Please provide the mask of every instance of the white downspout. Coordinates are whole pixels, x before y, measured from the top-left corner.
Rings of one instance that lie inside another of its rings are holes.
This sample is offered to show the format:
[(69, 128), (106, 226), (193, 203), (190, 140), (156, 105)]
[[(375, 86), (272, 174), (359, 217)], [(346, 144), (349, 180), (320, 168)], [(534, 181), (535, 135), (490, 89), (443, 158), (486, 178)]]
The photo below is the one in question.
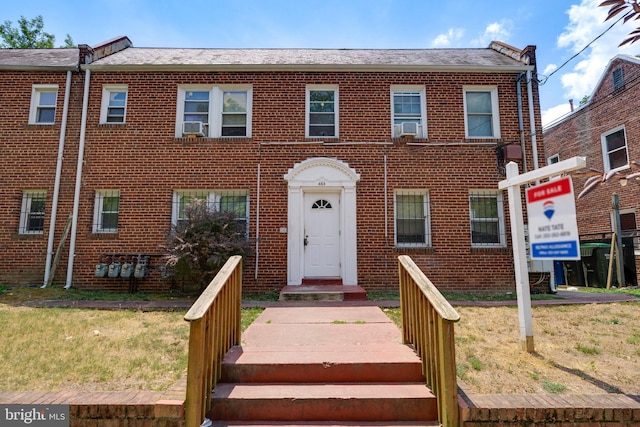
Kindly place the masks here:
[(79, 206), (82, 175), (86, 128), (90, 80), (90, 70), (85, 70), (85, 81), (83, 97), (82, 113), (78, 157), (76, 176), (76, 180), (72, 218), (72, 224), (70, 241), (69, 256), (65, 289), (69, 289), (72, 284), (77, 228)]
[(51, 215), (46, 256), (44, 279), (42, 288), (46, 287), (50, 277), (54, 243), (54, 237), (59, 197), (65, 139), (66, 135), (66, 128), (68, 116), (68, 110), (72, 77), (72, 72), (67, 70), (67, 77), (65, 89), (61, 128), (55, 178)]
[(527, 70), (527, 86), (529, 110), (530, 126), (531, 140), (532, 144), (533, 166), (534, 170), (539, 168), (538, 159), (537, 141), (533, 99), (532, 86), (532, 74), (531, 70)]
[(255, 263), (255, 268), (254, 277), (257, 281), (258, 276), (259, 262), (259, 252), (260, 230), (260, 196), (261, 182), (260, 184), (261, 176), (261, 163), (259, 158), (257, 169), (257, 177), (256, 214), (256, 240)]

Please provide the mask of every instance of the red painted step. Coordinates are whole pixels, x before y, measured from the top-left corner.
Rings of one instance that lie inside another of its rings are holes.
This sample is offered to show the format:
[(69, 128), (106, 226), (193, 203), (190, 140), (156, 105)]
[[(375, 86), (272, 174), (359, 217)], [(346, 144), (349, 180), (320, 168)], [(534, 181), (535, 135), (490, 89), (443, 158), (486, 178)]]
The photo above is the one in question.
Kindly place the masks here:
[(212, 409), (207, 418), (218, 420), (303, 421), (432, 421), (437, 419), (436, 399), (428, 388), (423, 384), (400, 383), (380, 384), (330, 383), (320, 384), (236, 384), (223, 383), (218, 385), (213, 395)]

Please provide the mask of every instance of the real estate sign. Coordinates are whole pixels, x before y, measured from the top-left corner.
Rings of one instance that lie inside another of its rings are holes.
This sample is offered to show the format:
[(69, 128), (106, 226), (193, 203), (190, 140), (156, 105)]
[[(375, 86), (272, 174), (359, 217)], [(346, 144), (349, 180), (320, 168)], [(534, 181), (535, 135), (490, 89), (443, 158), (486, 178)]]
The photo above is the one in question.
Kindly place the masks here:
[(526, 189), (526, 199), (530, 248), (531, 259), (576, 260), (580, 259), (579, 240), (576, 218), (575, 202), (572, 181), (570, 177), (565, 177)]

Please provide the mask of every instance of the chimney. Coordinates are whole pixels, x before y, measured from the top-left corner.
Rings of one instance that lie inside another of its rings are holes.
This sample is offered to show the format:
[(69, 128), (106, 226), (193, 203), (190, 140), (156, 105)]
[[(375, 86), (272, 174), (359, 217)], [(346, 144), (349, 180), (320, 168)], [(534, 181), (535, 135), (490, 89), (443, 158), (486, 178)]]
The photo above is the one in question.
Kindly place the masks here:
[(574, 110), (574, 108), (573, 99), (569, 99), (570, 111), (573, 112)]

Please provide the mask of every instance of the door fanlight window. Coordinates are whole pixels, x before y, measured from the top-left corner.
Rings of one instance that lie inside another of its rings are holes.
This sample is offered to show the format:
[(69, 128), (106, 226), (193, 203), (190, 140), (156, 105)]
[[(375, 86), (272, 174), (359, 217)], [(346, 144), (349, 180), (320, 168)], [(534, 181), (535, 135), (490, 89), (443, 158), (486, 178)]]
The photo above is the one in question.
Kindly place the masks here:
[(318, 199), (320, 200), (315, 201), (312, 206), (312, 209), (332, 209), (332, 206), (330, 202), (326, 200), (322, 199)]

